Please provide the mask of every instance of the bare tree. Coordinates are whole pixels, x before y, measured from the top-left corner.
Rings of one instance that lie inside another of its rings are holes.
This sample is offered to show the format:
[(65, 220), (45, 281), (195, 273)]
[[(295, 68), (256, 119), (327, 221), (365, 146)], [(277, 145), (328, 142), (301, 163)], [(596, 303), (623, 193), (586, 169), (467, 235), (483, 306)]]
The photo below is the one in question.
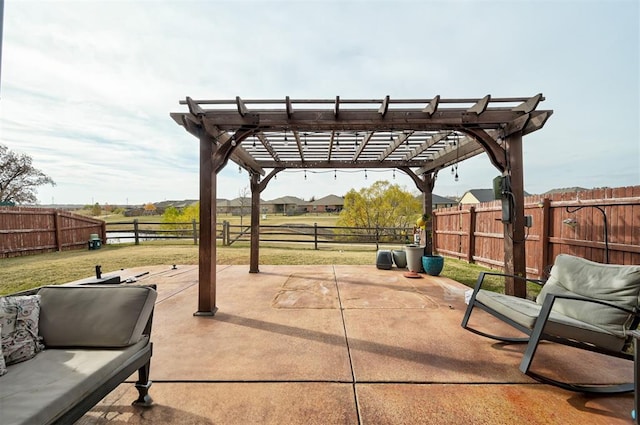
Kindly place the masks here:
[(4, 145), (0, 144), (0, 202), (11, 202), (19, 204), (34, 203), (37, 201), (36, 194), (37, 187), (47, 184), (55, 186), (55, 182), (48, 176), (32, 165), (32, 158), (24, 153), (20, 155), (11, 151)]
[(240, 190), (239, 191), (240, 216), (240, 224), (242, 227), (243, 218), (244, 212), (245, 214), (245, 207), (249, 202), (248, 193), (249, 195), (249, 188), (246, 186)]

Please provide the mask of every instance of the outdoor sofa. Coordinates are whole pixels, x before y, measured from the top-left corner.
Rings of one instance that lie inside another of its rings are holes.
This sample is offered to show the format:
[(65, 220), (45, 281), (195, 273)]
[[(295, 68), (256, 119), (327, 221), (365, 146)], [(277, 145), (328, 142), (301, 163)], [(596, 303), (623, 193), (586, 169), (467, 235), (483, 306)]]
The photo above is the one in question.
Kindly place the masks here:
[(150, 406), (151, 402), (148, 392), (150, 386), (149, 373), (152, 345), (150, 338), (153, 311), (157, 293), (154, 286), (112, 285), (44, 286), (26, 294), (0, 298), (0, 330), (2, 338), (0, 361), (0, 424), (71, 424), (81, 417), (121, 383), (138, 370), (136, 386), (140, 395), (133, 405)]

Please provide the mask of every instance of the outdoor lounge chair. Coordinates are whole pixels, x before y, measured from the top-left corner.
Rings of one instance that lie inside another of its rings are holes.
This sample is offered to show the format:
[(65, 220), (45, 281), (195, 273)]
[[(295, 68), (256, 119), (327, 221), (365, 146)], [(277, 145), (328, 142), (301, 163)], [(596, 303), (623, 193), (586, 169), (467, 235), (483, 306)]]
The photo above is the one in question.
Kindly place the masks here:
[[(522, 372), (541, 382), (578, 392), (608, 394), (634, 391), (634, 383), (611, 385), (580, 385), (561, 382), (535, 373), (530, 370), (539, 343), (545, 340), (633, 361), (632, 345), (633, 337), (629, 331), (637, 328), (640, 321), (639, 305), (640, 287), (640, 266), (607, 265), (560, 253), (556, 259), (547, 282), (519, 277), (516, 278), (543, 285), (535, 301), (496, 293), (481, 288), (486, 275), (507, 276), (499, 273), (481, 273), (475, 286), (462, 322), (462, 327), (483, 336), (509, 343), (528, 343), (520, 367)], [(514, 338), (491, 335), (468, 326), (472, 311), (477, 307), (489, 313), (527, 335), (523, 338)]]

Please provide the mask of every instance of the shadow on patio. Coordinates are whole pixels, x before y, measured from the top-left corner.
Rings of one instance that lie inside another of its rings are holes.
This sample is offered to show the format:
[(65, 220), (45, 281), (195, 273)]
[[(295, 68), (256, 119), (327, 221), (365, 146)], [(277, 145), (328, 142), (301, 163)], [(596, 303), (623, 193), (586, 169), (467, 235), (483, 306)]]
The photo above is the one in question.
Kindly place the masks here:
[[(517, 370), (525, 346), (499, 344), (464, 330), (459, 326), (465, 309), (464, 286), (444, 277), (405, 278), (400, 270), (379, 270), (372, 266), (262, 266), (259, 274), (249, 274), (246, 266), (218, 266), (217, 279), (218, 313), (213, 317), (192, 317), (197, 305), (197, 266), (156, 266), (122, 271), (123, 277), (150, 271), (139, 283), (157, 283), (159, 293), (153, 327), (154, 354), (151, 368), (153, 407), (143, 411), (129, 406), (137, 393), (130, 382), (120, 386), (77, 423), (82, 424), (296, 424), (457, 424), (461, 423), (490, 424), (526, 423), (531, 424), (631, 424), (632, 395), (593, 398), (560, 390), (536, 382)], [(539, 371), (584, 383), (608, 383), (632, 380), (632, 363), (546, 343), (539, 351), (535, 367)], [(513, 332), (489, 316), (478, 311), (472, 319), (476, 326)]]

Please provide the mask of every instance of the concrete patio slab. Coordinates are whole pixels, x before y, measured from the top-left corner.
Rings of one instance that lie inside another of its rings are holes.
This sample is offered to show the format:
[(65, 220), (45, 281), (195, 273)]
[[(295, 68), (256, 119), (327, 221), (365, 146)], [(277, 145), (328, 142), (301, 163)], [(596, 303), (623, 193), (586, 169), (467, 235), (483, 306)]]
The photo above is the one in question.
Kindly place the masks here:
[[(445, 277), (405, 278), (401, 269), (379, 270), (372, 266), (261, 266), (261, 273), (248, 274), (248, 266), (217, 266), (217, 314), (212, 317), (193, 317), (197, 307), (197, 266), (144, 268), (149, 272), (138, 278), (138, 283), (157, 283), (159, 295), (154, 316), (154, 352), (151, 369), (153, 407), (143, 410), (129, 406), (137, 395), (130, 382), (121, 385), (78, 422), (82, 424), (449, 424), (467, 423), (480, 424), (524, 423), (539, 424), (631, 424), (632, 395), (590, 398), (538, 383), (517, 370), (525, 346), (500, 344), (460, 328), (466, 287)], [(534, 364), (535, 370), (582, 383), (616, 383), (632, 380), (632, 363), (551, 344), (543, 344)], [(518, 333), (481, 311), (472, 315), (472, 323), (480, 329), (515, 336)], [(141, 268), (122, 271), (123, 275), (139, 276)]]
[(482, 425), (511, 424), (543, 425), (564, 424), (614, 425), (630, 423), (628, 397), (589, 398), (540, 385), (467, 385), (437, 384), (423, 385), (391, 384), (377, 385), (363, 384), (356, 387), (362, 423), (379, 425), (418, 424), (449, 425), (466, 424)]
[(129, 402), (136, 397), (136, 392), (131, 385), (122, 385), (105, 398), (103, 402), (77, 422), (78, 425), (90, 425), (107, 424), (111, 425), (166, 424), (194, 425), (223, 424), (316, 424), (320, 425), (343, 424), (358, 424), (357, 413), (352, 385), (347, 384), (321, 383), (154, 383), (153, 388), (154, 407), (144, 409), (134, 408)]

